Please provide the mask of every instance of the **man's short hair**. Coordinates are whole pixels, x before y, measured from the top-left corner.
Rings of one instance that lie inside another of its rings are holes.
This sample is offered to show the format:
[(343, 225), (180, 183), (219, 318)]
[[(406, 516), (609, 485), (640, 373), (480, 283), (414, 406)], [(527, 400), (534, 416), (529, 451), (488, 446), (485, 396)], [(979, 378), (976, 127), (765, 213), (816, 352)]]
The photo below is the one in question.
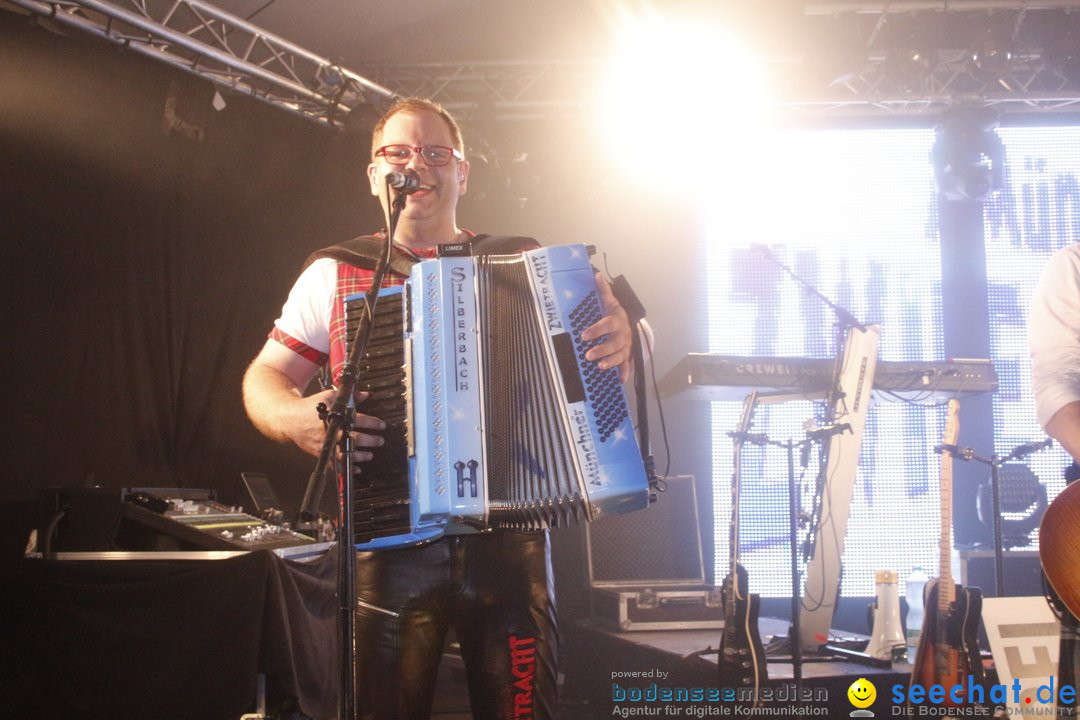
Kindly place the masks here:
[(463, 137), (459, 126), (451, 114), (439, 103), (424, 98), (410, 97), (395, 101), (376, 123), (373, 129), (372, 138), (372, 156), (374, 160), (374, 154), (382, 145), (382, 136), (385, 125), (392, 116), (401, 113), (410, 113), (431, 112), (437, 114), (444, 120), (451, 132), (454, 148), (464, 153)]

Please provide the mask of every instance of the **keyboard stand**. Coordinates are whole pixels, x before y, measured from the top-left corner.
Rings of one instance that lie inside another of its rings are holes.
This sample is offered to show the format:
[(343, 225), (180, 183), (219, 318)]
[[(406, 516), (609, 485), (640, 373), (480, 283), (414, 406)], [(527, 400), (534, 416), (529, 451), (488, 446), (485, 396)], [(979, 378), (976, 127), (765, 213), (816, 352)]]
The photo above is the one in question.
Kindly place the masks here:
[(833, 433), (829, 439), (823, 488), (816, 513), (818, 521), (813, 530), (813, 555), (806, 567), (806, 577), (800, 614), (800, 641), (803, 648), (819, 648), (827, 643), (839, 588), (841, 561), (862, 440), (875, 374), (880, 328), (873, 324), (862, 330), (852, 327), (846, 338), (839, 380), (839, 391), (830, 420), (837, 426), (848, 425), (844, 432)]

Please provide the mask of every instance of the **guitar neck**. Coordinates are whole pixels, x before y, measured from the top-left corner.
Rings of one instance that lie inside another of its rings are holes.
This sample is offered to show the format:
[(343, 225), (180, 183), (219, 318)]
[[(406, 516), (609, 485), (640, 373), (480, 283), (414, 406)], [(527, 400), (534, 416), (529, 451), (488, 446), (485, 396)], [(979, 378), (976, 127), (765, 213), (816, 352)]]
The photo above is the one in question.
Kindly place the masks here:
[[(941, 535), (939, 543), (939, 561), (938, 610), (946, 612), (956, 599), (951, 565), (952, 553), (951, 531), (952, 507), (953, 453), (943, 446), (941, 451), (940, 477)], [(959, 431), (959, 401), (954, 398), (949, 401), (948, 406), (943, 441), (943, 445), (955, 447)]]
[(729, 527), (729, 571), (734, 576), (739, 559), (739, 504), (741, 492), (741, 481), (742, 449), (745, 442), (745, 436), (751, 426), (753, 414), (757, 403), (757, 391), (753, 391), (745, 397), (739, 424), (735, 437), (733, 457), (733, 467), (731, 487), (731, 521)]

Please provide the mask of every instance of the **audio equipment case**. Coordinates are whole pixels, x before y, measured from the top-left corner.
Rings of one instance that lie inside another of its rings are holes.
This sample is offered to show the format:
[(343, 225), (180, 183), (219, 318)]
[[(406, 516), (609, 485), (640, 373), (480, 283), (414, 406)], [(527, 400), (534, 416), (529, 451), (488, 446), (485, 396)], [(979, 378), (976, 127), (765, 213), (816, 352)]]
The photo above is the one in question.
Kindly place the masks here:
[(706, 584), (694, 477), (674, 476), (663, 479), (666, 488), (648, 508), (624, 514), (608, 516), (586, 526), (586, 555), (591, 593), (592, 619), (599, 625), (622, 631), (697, 629), (719, 629), (723, 627), (723, 609), (720, 589)]

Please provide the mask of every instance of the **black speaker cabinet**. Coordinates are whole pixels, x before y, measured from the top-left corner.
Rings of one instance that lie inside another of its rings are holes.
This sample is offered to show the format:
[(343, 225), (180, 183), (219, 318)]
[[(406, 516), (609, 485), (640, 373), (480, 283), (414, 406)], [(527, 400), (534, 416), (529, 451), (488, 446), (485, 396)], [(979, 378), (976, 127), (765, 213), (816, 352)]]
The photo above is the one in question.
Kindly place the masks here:
[(666, 491), (659, 493), (656, 501), (643, 510), (601, 519), (588, 526), (588, 550), (593, 620), (598, 624), (621, 631), (691, 629), (714, 629), (722, 627), (723, 611), (719, 590), (706, 586), (694, 478), (689, 476), (678, 476), (665, 479)]
[(601, 518), (587, 525), (587, 559), (590, 584), (594, 587), (621, 587), (702, 585), (705, 580), (695, 484), (693, 476), (674, 476), (665, 479), (667, 491), (659, 493), (656, 501), (642, 510)]
[(119, 521), (124, 490), (120, 488), (68, 488), (56, 487), (40, 489), (37, 522), (37, 541), (39, 551), (52, 553), (61, 552), (104, 551), (112, 549), (111, 544)]
[[(1040, 596), (1044, 594), (1041, 568), (1037, 550), (1012, 550), (1003, 552), (1004, 588), (1006, 596)], [(980, 588), (984, 597), (992, 597), (996, 595), (996, 566), (994, 550), (965, 550), (959, 552), (961, 563), (961, 585)]]

